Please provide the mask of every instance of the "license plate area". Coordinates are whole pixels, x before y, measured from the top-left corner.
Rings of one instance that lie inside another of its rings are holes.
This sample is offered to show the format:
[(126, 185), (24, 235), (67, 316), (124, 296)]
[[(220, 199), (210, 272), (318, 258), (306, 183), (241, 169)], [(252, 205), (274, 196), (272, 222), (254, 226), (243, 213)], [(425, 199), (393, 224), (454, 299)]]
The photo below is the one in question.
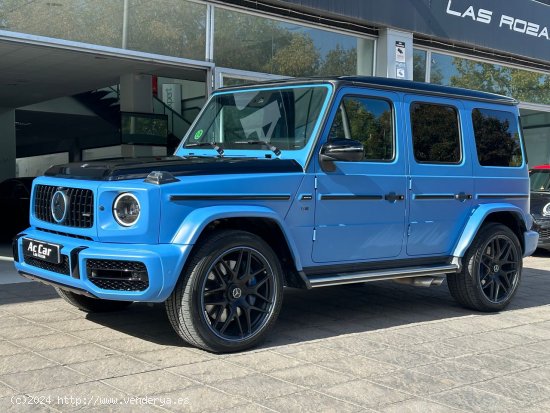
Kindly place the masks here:
[(44, 261), (49, 263), (56, 264), (60, 264), (61, 262), (60, 245), (32, 239), (28, 238), (23, 238), (22, 243), (23, 249), (23, 253), (24, 257), (28, 257)]

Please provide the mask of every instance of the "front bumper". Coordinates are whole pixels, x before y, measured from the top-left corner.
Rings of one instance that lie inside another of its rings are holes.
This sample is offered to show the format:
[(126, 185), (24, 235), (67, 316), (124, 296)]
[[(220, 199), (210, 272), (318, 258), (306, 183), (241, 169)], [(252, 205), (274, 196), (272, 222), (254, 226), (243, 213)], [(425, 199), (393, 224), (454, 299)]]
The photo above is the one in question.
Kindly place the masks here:
[[(64, 236), (30, 228), (16, 237), (13, 244), (15, 267), (19, 272), (31, 278), (79, 293), (86, 294), (102, 299), (129, 301), (161, 302), (166, 300), (171, 293), (178, 279), (186, 259), (191, 249), (192, 245), (158, 244), (154, 245), (144, 244), (131, 244), (103, 243)], [(142, 263), (148, 276), (147, 287), (139, 291), (132, 291), (113, 289), (112, 284), (105, 288), (105, 281), (99, 285), (97, 280), (91, 281), (89, 271), (88, 260), (102, 261)], [(43, 265), (39, 262), (24, 257), (22, 247), (22, 241), (24, 237), (40, 241), (62, 245), (60, 252), (65, 258), (65, 263), (57, 265)]]

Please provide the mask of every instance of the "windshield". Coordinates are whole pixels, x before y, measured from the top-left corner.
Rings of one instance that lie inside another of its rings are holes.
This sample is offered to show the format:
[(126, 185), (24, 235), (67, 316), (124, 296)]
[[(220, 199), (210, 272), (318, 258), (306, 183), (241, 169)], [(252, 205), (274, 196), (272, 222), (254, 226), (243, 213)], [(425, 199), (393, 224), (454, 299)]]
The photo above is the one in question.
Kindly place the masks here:
[(328, 91), (326, 87), (296, 87), (292, 88), (269, 89), (249, 91), (239, 91), (215, 95), (210, 101), (192, 130), (188, 134), (183, 147), (188, 148), (215, 144), (223, 149), (263, 149), (298, 150), (304, 147), (310, 138), (321, 111), (326, 95)]
[(530, 173), (530, 187), (531, 191), (536, 192), (550, 192), (550, 170), (532, 170)]

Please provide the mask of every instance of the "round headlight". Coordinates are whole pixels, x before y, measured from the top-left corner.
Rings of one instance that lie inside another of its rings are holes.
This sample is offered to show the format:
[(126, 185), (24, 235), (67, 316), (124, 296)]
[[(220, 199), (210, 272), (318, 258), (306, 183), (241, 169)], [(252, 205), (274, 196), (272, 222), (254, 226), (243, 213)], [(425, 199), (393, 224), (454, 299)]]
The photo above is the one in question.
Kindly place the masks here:
[(545, 205), (542, 212), (543, 216), (550, 216), (550, 203), (549, 203)]
[(121, 225), (127, 227), (131, 226), (135, 224), (139, 218), (140, 214), (140, 205), (138, 200), (136, 196), (130, 193), (122, 193), (116, 197), (113, 206), (113, 215), (116, 221)]

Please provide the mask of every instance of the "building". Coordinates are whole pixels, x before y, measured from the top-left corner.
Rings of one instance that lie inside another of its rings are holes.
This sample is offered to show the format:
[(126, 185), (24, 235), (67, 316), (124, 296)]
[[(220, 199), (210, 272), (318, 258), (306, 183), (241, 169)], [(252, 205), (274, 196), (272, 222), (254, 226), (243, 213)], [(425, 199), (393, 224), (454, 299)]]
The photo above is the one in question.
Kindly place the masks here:
[(116, 156), (133, 156), (167, 153), (176, 145), (213, 89), (223, 86), (290, 76), (349, 75), (353, 74), (386, 76), (483, 90), (512, 96), (521, 101), (522, 119), (530, 165), (550, 163), (550, 23), (550, 1), (519, 0), (363, 0), (239, 0), (217, 1), (170, 0), (0, 0), (0, 178), (37, 175), (52, 163)]

